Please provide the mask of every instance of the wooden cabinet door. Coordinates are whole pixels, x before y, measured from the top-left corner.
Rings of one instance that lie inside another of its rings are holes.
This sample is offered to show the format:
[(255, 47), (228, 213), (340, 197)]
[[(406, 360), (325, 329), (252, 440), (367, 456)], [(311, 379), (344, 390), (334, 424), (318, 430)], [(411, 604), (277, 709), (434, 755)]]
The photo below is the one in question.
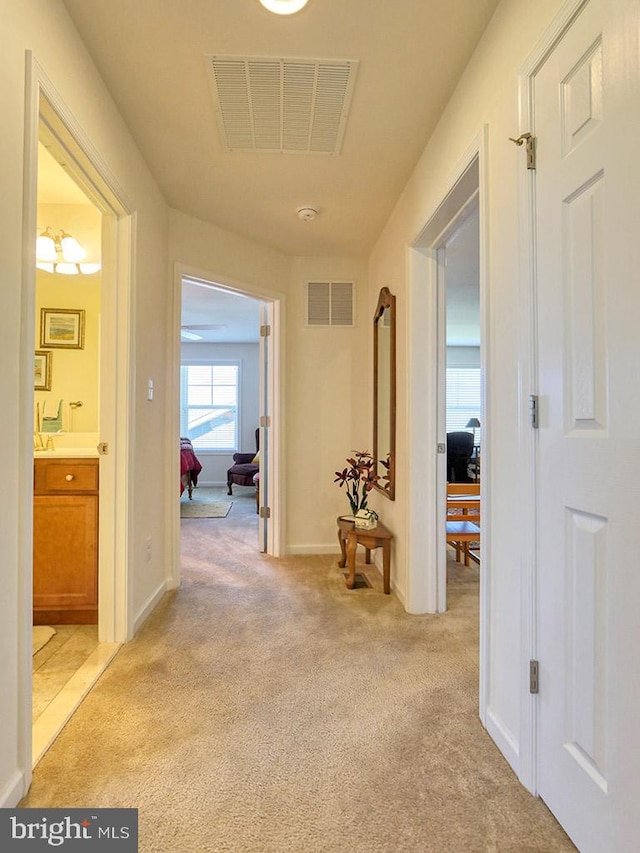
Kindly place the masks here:
[(98, 495), (35, 495), (34, 500), (34, 580), (33, 599), (35, 624), (46, 622), (62, 624), (83, 624), (97, 622), (98, 580)]

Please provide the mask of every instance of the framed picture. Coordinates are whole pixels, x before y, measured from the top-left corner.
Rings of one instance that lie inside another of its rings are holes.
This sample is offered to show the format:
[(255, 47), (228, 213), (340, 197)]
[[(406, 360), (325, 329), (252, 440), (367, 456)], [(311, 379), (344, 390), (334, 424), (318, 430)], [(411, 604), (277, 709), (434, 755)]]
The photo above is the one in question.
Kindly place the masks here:
[(52, 360), (52, 353), (47, 351), (39, 351), (35, 351), (34, 374), (34, 390), (51, 391)]
[(40, 347), (55, 348), (84, 349), (85, 310), (41, 308)]

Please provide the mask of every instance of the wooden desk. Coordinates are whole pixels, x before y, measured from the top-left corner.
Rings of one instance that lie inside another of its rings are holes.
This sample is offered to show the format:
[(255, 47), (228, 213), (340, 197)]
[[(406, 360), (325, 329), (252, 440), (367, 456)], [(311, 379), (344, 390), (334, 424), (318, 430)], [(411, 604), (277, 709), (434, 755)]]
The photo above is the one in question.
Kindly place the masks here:
[(379, 547), (383, 548), (383, 588), (385, 594), (390, 594), (390, 546), (393, 535), (380, 521), (375, 528), (368, 530), (355, 527), (355, 523), (338, 516), (337, 522), (338, 528), (338, 537), (342, 556), (338, 566), (343, 569), (347, 564), (349, 571), (349, 576), (346, 583), (347, 589), (353, 589), (355, 584), (355, 560), (357, 545), (362, 545), (365, 549), (365, 564), (371, 564), (371, 551)]
[(468, 495), (463, 495), (457, 496), (453, 496), (447, 497), (447, 511), (454, 509), (461, 510), (463, 514), (478, 514), (480, 511), (480, 496)]

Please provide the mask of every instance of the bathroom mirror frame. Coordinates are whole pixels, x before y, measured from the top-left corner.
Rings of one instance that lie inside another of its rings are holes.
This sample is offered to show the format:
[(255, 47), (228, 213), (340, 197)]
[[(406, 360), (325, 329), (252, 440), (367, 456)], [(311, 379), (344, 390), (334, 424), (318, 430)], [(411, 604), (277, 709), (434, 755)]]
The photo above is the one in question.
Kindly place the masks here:
[[(381, 478), (374, 488), (391, 500), (395, 500), (395, 485), (396, 403), (396, 298), (386, 286), (380, 290), (378, 301), (373, 320), (374, 354), (373, 377), (373, 447), (374, 471)], [(382, 463), (388, 459), (388, 468)]]

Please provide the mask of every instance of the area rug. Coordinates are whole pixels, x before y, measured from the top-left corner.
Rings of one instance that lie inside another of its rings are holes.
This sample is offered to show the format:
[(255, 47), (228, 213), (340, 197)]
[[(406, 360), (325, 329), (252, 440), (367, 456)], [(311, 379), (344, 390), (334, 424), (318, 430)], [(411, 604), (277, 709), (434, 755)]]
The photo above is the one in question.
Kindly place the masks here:
[(32, 634), (33, 656), (42, 649), (57, 632), (54, 628), (47, 626), (33, 626), (32, 630)]
[(193, 497), (191, 501), (185, 495), (181, 501), (181, 518), (223, 518), (227, 516), (232, 505), (232, 501), (220, 501), (220, 493), (212, 489), (196, 489), (193, 493)]

